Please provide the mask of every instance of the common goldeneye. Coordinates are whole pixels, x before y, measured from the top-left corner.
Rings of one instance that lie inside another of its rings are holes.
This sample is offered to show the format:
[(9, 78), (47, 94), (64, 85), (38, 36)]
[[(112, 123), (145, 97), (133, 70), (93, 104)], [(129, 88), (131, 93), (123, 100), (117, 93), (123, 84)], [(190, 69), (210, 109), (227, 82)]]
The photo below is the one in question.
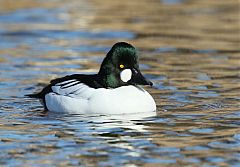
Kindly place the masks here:
[(48, 86), (46, 86), (40, 93), (25, 95), (29, 97), (41, 99), (46, 110), (57, 112), (85, 114), (91, 113), (108, 114), (121, 114), (145, 112), (156, 112), (156, 105), (154, 100), (150, 94), (138, 85), (148, 85), (152, 86), (153, 83), (144, 78), (139, 69), (138, 57), (136, 49), (132, 45), (125, 42), (120, 42), (113, 45), (113, 46), (107, 54), (102, 63), (99, 72), (93, 75), (77, 74), (70, 75), (52, 80)]

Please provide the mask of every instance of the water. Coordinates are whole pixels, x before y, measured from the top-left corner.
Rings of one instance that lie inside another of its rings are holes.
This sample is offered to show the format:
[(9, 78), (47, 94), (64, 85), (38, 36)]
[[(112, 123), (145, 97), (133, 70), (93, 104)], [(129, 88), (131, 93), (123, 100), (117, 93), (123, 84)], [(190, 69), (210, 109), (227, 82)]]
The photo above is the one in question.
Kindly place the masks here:
[[(239, 102), (240, 98), (239, 75), (239, 17), (238, 1), (187, 1), (183, 0), (145, 1), (133, 1), (126, 3), (111, 1), (104, 3), (98, 0), (90, 1), (72, 1), (68, 3), (57, 0), (53, 2), (27, 0), (29, 1), (3, 1), (0, 7), (0, 145), (0, 166), (171, 166), (240, 166), (240, 117)], [(40, 90), (51, 79), (73, 73), (95, 73), (108, 49), (117, 41), (128, 41), (137, 47), (140, 51), (140, 66), (143, 72), (154, 84), (153, 88), (146, 88), (153, 96), (157, 104), (157, 116), (152, 116), (139, 114), (129, 115), (67, 115), (44, 112), (40, 103), (36, 100), (25, 98), (24, 95)]]

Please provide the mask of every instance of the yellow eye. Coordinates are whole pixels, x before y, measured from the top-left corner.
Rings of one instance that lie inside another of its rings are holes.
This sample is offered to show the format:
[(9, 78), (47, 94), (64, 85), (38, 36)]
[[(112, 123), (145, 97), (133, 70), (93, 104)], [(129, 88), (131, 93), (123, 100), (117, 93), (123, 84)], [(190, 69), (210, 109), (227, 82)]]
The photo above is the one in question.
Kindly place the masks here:
[(125, 65), (121, 64), (118, 66), (122, 69), (125, 67), (123, 66)]

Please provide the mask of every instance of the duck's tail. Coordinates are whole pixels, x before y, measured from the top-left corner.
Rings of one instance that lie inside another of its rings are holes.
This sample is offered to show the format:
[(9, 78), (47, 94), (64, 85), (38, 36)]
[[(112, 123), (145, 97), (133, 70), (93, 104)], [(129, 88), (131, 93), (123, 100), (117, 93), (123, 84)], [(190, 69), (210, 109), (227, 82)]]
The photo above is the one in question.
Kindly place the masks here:
[(27, 97), (34, 98), (42, 98), (42, 97), (40, 93), (35, 93), (37, 94), (28, 94), (24, 95)]

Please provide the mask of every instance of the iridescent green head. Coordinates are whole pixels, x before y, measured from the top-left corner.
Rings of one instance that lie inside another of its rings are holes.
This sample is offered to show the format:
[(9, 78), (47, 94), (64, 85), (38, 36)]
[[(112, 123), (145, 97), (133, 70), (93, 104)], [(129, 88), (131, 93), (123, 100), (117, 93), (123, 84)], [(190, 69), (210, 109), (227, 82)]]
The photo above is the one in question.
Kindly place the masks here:
[(132, 85), (152, 85), (152, 83), (144, 78), (139, 69), (138, 57), (137, 50), (131, 45), (125, 42), (120, 42), (115, 44), (107, 54), (103, 61), (99, 72), (98, 75), (102, 78), (104, 87), (109, 88), (116, 88), (121, 86)]

